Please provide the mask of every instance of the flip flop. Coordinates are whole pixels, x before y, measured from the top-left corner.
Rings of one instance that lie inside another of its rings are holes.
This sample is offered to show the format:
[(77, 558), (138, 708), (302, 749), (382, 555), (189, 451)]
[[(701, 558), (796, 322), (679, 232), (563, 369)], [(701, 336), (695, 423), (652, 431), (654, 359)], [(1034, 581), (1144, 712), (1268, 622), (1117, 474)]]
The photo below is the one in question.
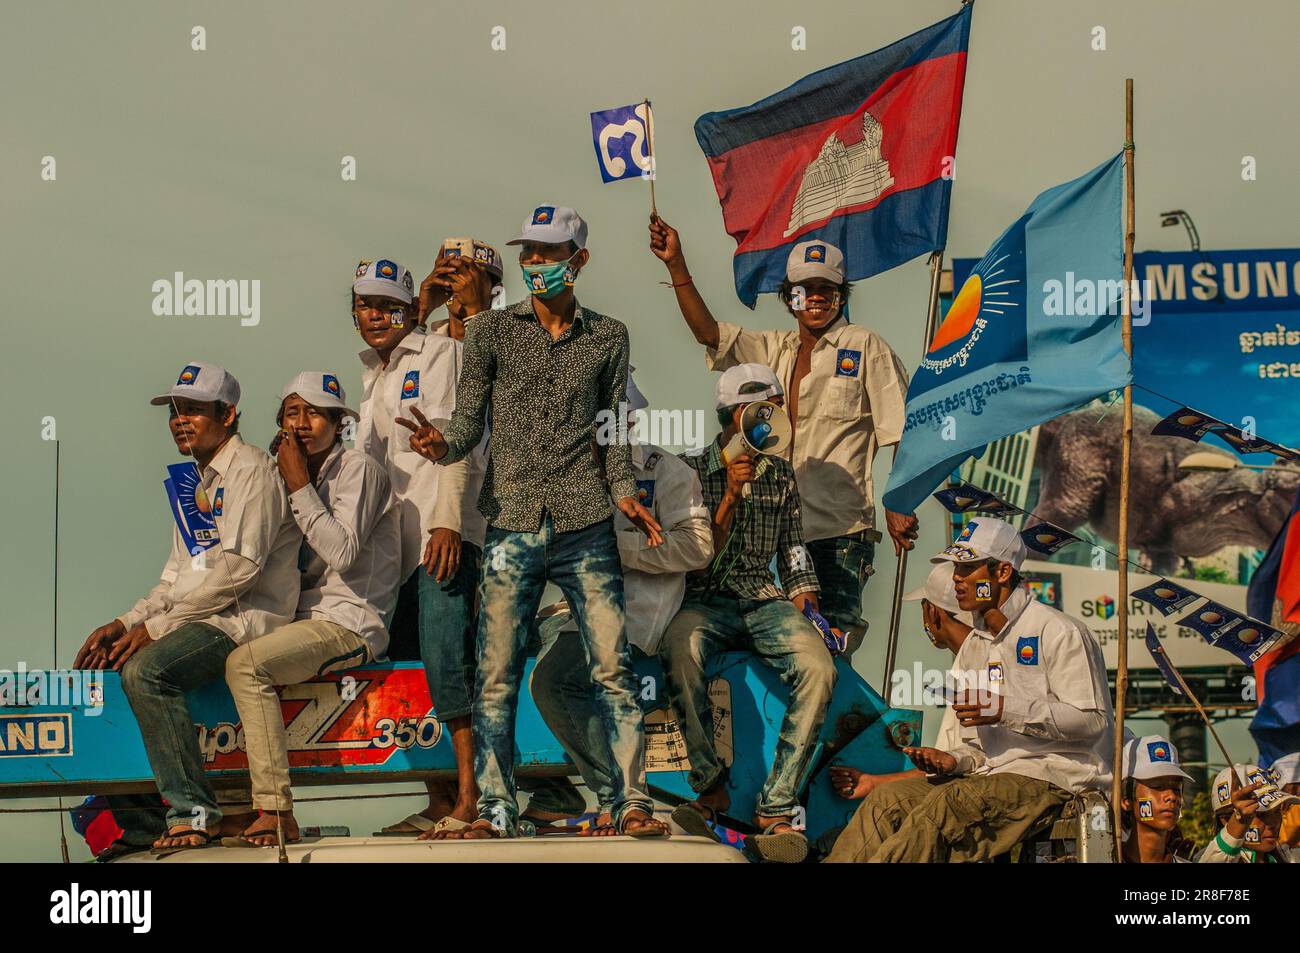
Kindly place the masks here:
[[(432, 835), (447, 831), (458, 831), (472, 826), (472, 822), (468, 822), (451, 816), (452, 815), (446, 815), (431, 825), (426, 833)], [(420, 834), (420, 839), (429, 840), (433, 837), (426, 837)]]
[[(680, 805), (673, 810), (670, 816), (672, 821), (684, 830), (688, 835), (704, 837), (709, 839), (716, 843), (721, 843), (721, 837), (709, 826), (709, 822), (716, 818), (716, 812), (704, 805), (693, 802), (687, 802)], [(706, 810), (709, 816), (704, 815)]]
[(809, 847), (806, 836), (792, 827), (788, 822), (780, 822), (770, 826), (768, 830), (788, 828), (782, 832), (753, 834), (746, 838), (746, 851), (755, 859), (767, 862), (793, 864), (801, 863), (808, 857)]
[(643, 819), (637, 827), (629, 829), (626, 825), (626, 817), (620, 819), (616, 829), (620, 835), (636, 838), (646, 838), (669, 837), (671, 833), (667, 824), (651, 815)]
[(119, 841), (115, 841), (94, 857), (94, 861), (98, 863), (108, 863), (122, 856), (152, 849), (146, 845), (134, 845)]
[(177, 845), (162, 847), (150, 847), (150, 853), (160, 860), (166, 857), (180, 852), (207, 848), (213, 845), (214, 838), (204, 830), (198, 829), (174, 833), (169, 832), (163, 836), (182, 837), (198, 836), (203, 839), (202, 843)]
[[(374, 832), (371, 836), (380, 837), (398, 836), (407, 837), (413, 837), (434, 828), (436, 822), (417, 812), (400, 821)], [(402, 825), (407, 825), (417, 828), (417, 831), (395, 830)]]

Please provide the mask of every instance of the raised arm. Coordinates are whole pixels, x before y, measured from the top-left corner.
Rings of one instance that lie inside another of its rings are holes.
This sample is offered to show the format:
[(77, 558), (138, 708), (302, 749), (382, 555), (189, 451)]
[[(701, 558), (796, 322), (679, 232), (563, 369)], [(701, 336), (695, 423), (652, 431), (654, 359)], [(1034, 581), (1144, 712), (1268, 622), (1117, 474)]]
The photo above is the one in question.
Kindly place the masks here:
[(697, 341), (706, 348), (717, 349), (720, 339), (719, 326), (693, 282), (686, 263), (677, 231), (656, 215), (652, 215), (650, 221), (650, 246), (654, 255), (664, 263), (668, 271), (680, 311)]

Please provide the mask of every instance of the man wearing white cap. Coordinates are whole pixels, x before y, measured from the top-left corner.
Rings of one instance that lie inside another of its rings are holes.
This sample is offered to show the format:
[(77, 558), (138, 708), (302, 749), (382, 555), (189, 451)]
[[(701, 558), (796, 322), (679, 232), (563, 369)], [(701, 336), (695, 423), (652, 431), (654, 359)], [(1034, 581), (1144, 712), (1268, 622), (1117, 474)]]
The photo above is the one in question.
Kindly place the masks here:
[(398, 513), (384, 466), (366, 453), (342, 446), (343, 420), (357, 418), (336, 375), (322, 371), (305, 371), (284, 386), (275, 422), (280, 429), (273, 446), (293, 516), (304, 536), (299, 561), (303, 573), (295, 620), (254, 641), (240, 646), (226, 658), (225, 675), (241, 720), (249, 765), (253, 803), (263, 814), (242, 833), (242, 841), (259, 846), (273, 846), (279, 826), (287, 843), (300, 839), (293, 813), (286, 735), (277, 688), (382, 658), (388, 645), (387, 621), (393, 609), (400, 580), (401, 538)]
[(368, 347), (361, 352), (363, 389), (356, 445), (385, 467), (397, 503), (402, 541), (398, 603), (390, 622), (389, 658), (423, 661), (434, 711), (450, 733), (458, 771), (457, 785), (429, 782), (430, 803), (425, 810), (385, 829), (385, 833), (422, 833), (447, 819), (444, 826), (472, 821), (478, 794), (474, 781), (471, 727), (474, 601), (485, 523), (475, 504), (483, 479), (486, 450), (482, 442), (453, 467), (434, 467), (411, 450), (406, 429), (428, 420), (446, 421), (456, 406), (456, 386), (463, 362), (463, 345), (452, 337), (430, 333), (416, 323), (418, 308), (410, 272), (390, 258), (359, 262), (352, 287), (353, 321)]
[[(464, 340), (466, 323), (475, 315), (498, 305), (493, 300), (504, 293), (502, 259), (497, 250), (488, 243), (472, 238), (447, 238), (441, 246), (433, 269), (419, 288), (419, 322), (432, 333)], [(448, 317), (429, 324), (428, 318), (445, 303)]]
[(1280, 837), (1284, 811), (1294, 806), (1300, 799), (1277, 786), (1275, 775), (1253, 764), (1236, 764), (1221, 770), (1215, 779), (1211, 793), (1211, 801), (1219, 828), (1215, 836), (1196, 859), (1198, 863), (1300, 863), (1300, 853), (1281, 842)]
[(1163, 736), (1150, 735), (1128, 739), (1123, 751), (1121, 838), (1121, 861), (1127, 863), (1159, 863), (1186, 862), (1194, 845), (1183, 837), (1177, 827), (1182, 808), (1184, 783), (1193, 779), (1181, 768), (1177, 749)]
[[(715, 749), (712, 728), (705, 722), (711, 710), (705, 666), (711, 657), (723, 651), (741, 649), (754, 652), (765, 663), (778, 670), (790, 690), (773, 766), (758, 796), (753, 823), (761, 830), (750, 842), (763, 859), (798, 863), (808, 854), (807, 840), (793, 823), (799, 807), (800, 784), (818, 738), (837, 675), (832, 654), (803, 609), (818, 609), (818, 581), (803, 543), (799, 492), (790, 463), (778, 456), (741, 454), (728, 461), (722, 452), (738, 429), (745, 406), (760, 399), (783, 405), (783, 389), (773, 370), (762, 364), (741, 364), (726, 371), (717, 380), (715, 402), (723, 433), (703, 451), (682, 457), (696, 470), (711, 517), (715, 556), (707, 571), (688, 575), (685, 599), (664, 636), (661, 648), (668, 698), (681, 727), (691, 767), (688, 780), (698, 799), (675, 810), (672, 818), (691, 833), (714, 837), (707, 824), (730, 807), (729, 776)], [(778, 586), (770, 567), (774, 559), (782, 582)]]
[[(872, 466), (877, 450), (901, 440), (908, 379), (901, 362), (884, 339), (861, 325), (850, 323), (843, 312), (850, 293), (842, 252), (824, 240), (801, 241), (791, 249), (780, 297), (799, 327), (792, 331), (756, 331), (714, 319), (690, 275), (677, 232), (656, 215), (650, 222), (651, 250), (667, 267), (680, 311), (698, 342), (706, 348), (706, 366), (722, 371), (739, 363), (756, 362), (772, 367), (784, 385), (794, 437), (783, 455), (793, 464), (802, 496), (807, 544), (821, 585), (822, 612), (830, 622), (850, 635), (850, 652), (860, 643), (867, 627), (861, 616), (861, 596), (881, 536), (876, 527)], [(886, 522), (896, 553), (911, 548), (917, 532), (915, 515), (885, 512)]]
[(133, 708), (159, 792), (169, 805), (166, 833), (155, 844), (155, 851), (203, 847), (215, 836), (240, 833), (252, 818), (246, 803), (223, 812), (207, 780), (185, 693), (224, 675), (227, 657), (238, 648), (292, 620), (300, 589), (296, 559), (301, 536), (290, 512), (284, 486), (269, 455), (245, 443), (238, 433), (239, 384), (222, 366), (194, 360), (183, 367), (173, 387), (150, 403), (170, 408), (169, 427), (179, 453), (193, 458), (197, 470), (175, 469), (168, 483), (175, 525), (170, 555), (158, 585), (121, 617), (93, 631), (76, 657), (75, 666), (121, 670), (123, 688)]
[[(695, 470), (680, 458), (652, 444), (633, 442), (631, 451), (639, 498), (662, 526), (663, 544), (650, 548), (645, 537), (617, 510), (614, 515), (620, 560), (623, 568), (628, 641), (634, 658), (656, 655), (664, 632), (683, 601), (686, 572), (705, 568), (714, 554), (710, 519)], [(540, 646), (530, 685), (532, 697), (548, 726), (577, 766), (589, 789), (597, 796), (599, 816), (595, 833), (613, 833), (610, 820), (614, 765), (601, 723), (595, 688), (588, 673), (576, 622), (564, 602), (557, 611), (538, 622)], [(581, 813), (581, 795), (568, 779), (536, 779), (529, 786), (531, 796), (525, 817), (545, 823)], [(629, 434), (635, 430), (637, 413), (650, 406), (629, 372), (626, 409)]]
[(516, 707), (527, 639), (547, 582), (557, 584), (574, 610), (613, 759), (617, 764), (612, 798), (617, 831), (635, 836), (664, 836), (668, 826), (654, 818), (644, 772), (644, 736), (626, 635), (622, 572), (611, 510), (614, 506), (656, 546), (663, 538), (652, 512), (638, 502), (629, 444), (621, 440), (598, 445), (600, 418), (617, 415), (626, 393), (629, 336), (623, 323), (578, 304), (573, 288), (588, 259), (586, 224), (573, 208), (543, 203), (525, 218), (521, 235), (509, 243), (521, 246), (519, 262), (529, 297), (511, 306), (477, 314), (467, 328), (458, 403), (449, 425), (423, 425), (411, 436), (410, 447), (437, 463), (459, 462), (481, 439), (489, 412), (493, 423), (490, 456), (479, 507), (489, 521), (481, 585), (481, 610), (477, 638), (478, 672), (473, 720), (477, 779), (481, 790), (477, 819), (469, 830), (440, 832), (440, 837), (478, 839), (515, 834), (518, 815), (514, 777)]
[(975, 627), (958, 654), (955, 667), (983, 687), (973, 698), (958, 698), (954, 708), (962, 733), (962, 744), (949, 751), (927, 748), (904, 748), (913, 763), (935, 778), (935, 788), (867, 860), (873, 862), (975, 861), (996, 857), (1051, 820), (1056, 809), (1085, 790), (1107, 791), (1111, 779), (1107, 740), (1114, 721), (1101, 646), (1082, 622), (1035, 600), (1018, 574), (1027, 550), (1013, 525), (984, 515), (970, 521), (954, 543), (931, 561), (952, 563), (959, 606), (973, 613)]

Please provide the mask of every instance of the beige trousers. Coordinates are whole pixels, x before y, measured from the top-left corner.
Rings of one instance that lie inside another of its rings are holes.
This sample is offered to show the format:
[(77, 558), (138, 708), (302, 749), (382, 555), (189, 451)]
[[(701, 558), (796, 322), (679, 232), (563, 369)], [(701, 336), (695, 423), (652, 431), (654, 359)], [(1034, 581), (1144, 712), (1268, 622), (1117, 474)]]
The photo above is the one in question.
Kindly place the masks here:
[(355, 667), (370, 660), (368, 647), (357, 634), (335, 623), (319, 619), (297, 620), (236, 648), (226, 659), (226, 679), (242, 723), (254, 806), (263, 810), (291, 811), (292, 805), (286, 733), (276, 686), (299, 683), (331, 671)]
[(918, 863), (984, 861), (1001, 854), (1044, 825), (1054, 811), (1072, 798), (1069, 792), (1045, 781), (1013, 774), (993, 774), (956, 778), (932, 782), (924, 778), (907, 779), (883, 785), (866, 798), (836, 843), (827, 862)]

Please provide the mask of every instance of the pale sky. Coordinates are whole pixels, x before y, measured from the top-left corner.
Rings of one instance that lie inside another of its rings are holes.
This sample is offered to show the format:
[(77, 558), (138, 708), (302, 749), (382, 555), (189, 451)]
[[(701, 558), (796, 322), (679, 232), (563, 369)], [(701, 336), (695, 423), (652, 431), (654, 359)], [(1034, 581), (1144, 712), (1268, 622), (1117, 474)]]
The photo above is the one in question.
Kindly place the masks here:
[[(659, 212), (681, 230), (693, 274), (716, 316), (764, 328), (792, 325), (770, 296), (751, 315), (736, 301), (730, 276), (732, 247), (692, 125), (701, 113), (748, 104), (813, 71), (880, 47), (955, 12), (956, 2), (661, 2), (603, 7), (582, 3), (314, 3), (69, 3), (12, 5), (0, 37), (0, 81), (9, 92), (0, 147), (0, 252), (8, 263), (0, 443), (6, 448), (0, 512), (10, 542), (0, 554), (6, 613), (3, 666), (52, 662), (53, 445), (41, 439), (43, 418), (54, 417), (63, 454), (58, 660), (67, 665), (89, 630), (122, 612), (154, 583), (167, 551), (170, 521), (160, 483), (174, 454), (162, 411), (147, 404), (194, 357), (225, 364), (243, 384), (243, 429), (250, 442), (266, 445), (280, 387), (301, 369), (329, 369), (359, 395), (358, 341), (346, 308), (356, 260), (390, 256), (424, 275), (443, 236), (472, 234), (502, 247), (537, 203), (575, 205), (589, 221), (591, 260), (577, 287), (580, 300), (629, 324), (639, 385), (656, 407), (710, 408), (713, 382), (646, 245), (647, 193), (641, 182), (600, 183), (587, 113), (651, 97), (655, 105)], [(1159, 211), (1178, 206), (1194, 215), (1206, 248), (1294, 247), (1300, 204), (1295, 172), (1300, 130), (1289, 118), (1300, 81), (1295, 56), (1300, 4), (1278, 2), (979, 0), (975, 10), (949, 235), (949, 254), (976, 258), (1042, 189), (1076, 176), (1122, 148), (1124, 77), (1136, 79), (1137, 248), (1185, 249), (1182, 229), (1159, 229)], [(920, 356), (928, 272), (922, 258), (857, 286), (852, 315), (884, 335), (910, 368)], [(180, 271), (188, 277), (261, 280), (261, 323), (250, 328), (231, 317), (155, 317), (151, 283)], [(882, 552), (867, 591), (868, 641), (855, 664), (878, 685), (895, 560)], [(45, 815), (34, 821), (0, 816), (0, 859), (56, 859), (55, 821)], [(902, 635), (899, 664), (947, 665), (909, 617)], [(396, 800), (347, 815), (360, 834), (417, 806)], [(922, 555), (941, 546), (943, 511), (933, 502), (922, 507)], [(1247, 754), (1244, 723), (1234, 723), (1225, 736)], [(513, 301), (523, 288), (508, 257), (506, 286)], [(315, 806), (303, 811), (308, 824), (341, 814)], [(912, 559), (908, 587), (924, 580), (925, 559)], [(1256, 157), (1258, 179), (1242, 181), (1242, 157)], [(355, 156), (357, 181), (342, 181), (340, 161)], [(191, 50), (193, 26), (206, 28), (206, 51)], [(807, 50), (791, 50), (793, 27), (806, 28)], [(43, 156), (55, 157), (56, 181), (41, 180)], [(491, 50), (492, 29), (505, 26), (506, 51)], [(1092, 49), (1096, 26), (1105, 28), (1106, 50)], [(877, 487), (888, 475), (888, 453), (877, 462)]]

